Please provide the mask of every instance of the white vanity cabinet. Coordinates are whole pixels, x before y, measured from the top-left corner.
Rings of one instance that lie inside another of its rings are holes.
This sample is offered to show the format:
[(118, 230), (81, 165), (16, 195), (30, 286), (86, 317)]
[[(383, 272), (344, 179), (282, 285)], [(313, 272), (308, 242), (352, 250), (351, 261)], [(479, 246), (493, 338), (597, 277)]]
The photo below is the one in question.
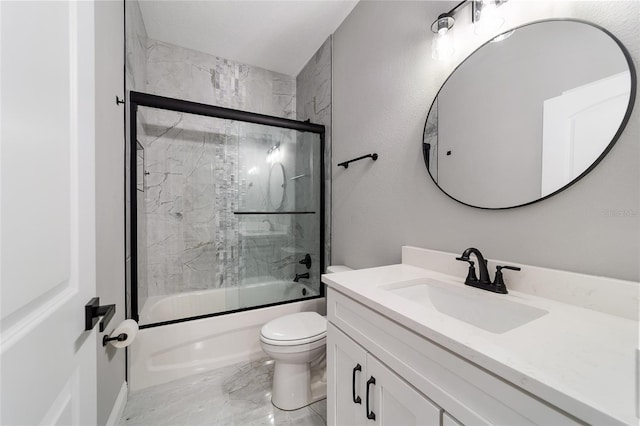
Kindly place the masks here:
[(443, 413), (442, 424), (442, 426), (463, 426), (459, 422), (447, 413)]
[(366, 351), (337, 329), (333, 324), (329, 323), (327, 327), (327, 403), (328, 425), (361, 425), (365, 424), (366, 415), (365, 410), (366, 355)]
[(328, 398), (328, 425), (379, 425), (395, 426), (400, 425), (409, 426), (413, 425), (436, 426), (440, 425), (441, 409), (339, 330), (333, 325), (329, 323), (327, 340), (328, 374), (329, 379)]
[[(327, 317), (329, 321), (327, 335), (328, 425), (444, 425), (449, 426), (472, 425), (561, 425), (582, 423), (547, 403), (419, 335), (370, 308), (329, 287), (327, 298)], [(376, 384), (370, 382), (367, 396), (367, 382), (373, 378)]]

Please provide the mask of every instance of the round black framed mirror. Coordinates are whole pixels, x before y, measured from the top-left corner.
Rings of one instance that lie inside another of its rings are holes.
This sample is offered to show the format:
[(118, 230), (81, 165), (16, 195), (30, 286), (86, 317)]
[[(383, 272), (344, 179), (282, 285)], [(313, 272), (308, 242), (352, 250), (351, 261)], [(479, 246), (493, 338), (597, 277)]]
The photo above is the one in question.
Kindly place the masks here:
[(631, 114), (636, 93), (636, 73), (629, 54), (621, 42), (605, 29), (583, 21), (562, 19), (533, 22), (510, 30), (481, 46), (462, 62), (444, 82), (432, 104), (426, 121), (422, 143), (425, 164), (433, 181), (446, 195), (463, 204), (484, 209), (507, 209), (526, 205), (551, 197), (577, 182), (600, 162), (619, 138)]
[(270, 207), (275, 210), (278, 211), (282, 210), (284, 206), (286, 197), (286, 176), (285, 169), (282, 163), (278, 162), (274, 162), (269, 170), (267, 190), (267, 197)]

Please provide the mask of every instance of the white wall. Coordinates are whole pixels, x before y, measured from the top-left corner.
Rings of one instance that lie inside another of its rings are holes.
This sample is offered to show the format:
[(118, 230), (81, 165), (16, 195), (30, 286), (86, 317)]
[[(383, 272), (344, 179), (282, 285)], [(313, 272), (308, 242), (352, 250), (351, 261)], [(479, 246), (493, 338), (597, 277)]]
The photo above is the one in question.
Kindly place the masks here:
[[(453, 32), (456, 38), (456, 56), (448, 64), (431, 59), (429, 25), (439, 14), (452, 8), (451, 2), (361, 1), (334, 35), (333, 78), (333, 163), (376, 151), (380, 156), (379, 161), (356, 163), (347, 168), (333, 168), (332, 261), (359, 268), (400, 262), (400, 245), (412, 245), (454, 252), (473, 246), (480, 248), (487, 257), (623, 279), (638, 280), (640, 217), (640, 151), (638, 147), (640, 121), (637, 107), (619, 141), (605, 159), (587, 176), (563, 193), (534, 205), (503, 211), (485, 211), (458, 204), (440, 192), (429, 177), (421, 155), (422, 132), (428, 109), (439, 88), (455, 66), (487, 39), (474, 35), (465, 10), (461, 12)], [(512, 0), (501, 8), (507, 19), (504, 29), (544, 18), (569, 17), (587, 20), (607, 28), (625, 44), (636, 64), (640, 61), (640, 2), (529, 2)]]
[[(125, 317), (125, 304), (124, 201), (124, 105), (116, 105), (115, 99), (116, 95), (123, 99), (124, 93), (123, 3), (119, 1), (98, 1), (95, 5), (96, 47), (96, 151), (96, 259), (97, 291), (101, 304), (116, 304), (116, 312), (105, 332), (110, 333)], [(116, 350), (113, 346), (102, 347), (103, 333), (99, 333), (97, 341), (97, 365), (98, 425), (106, 424), (125, 379), (125, 350)]]

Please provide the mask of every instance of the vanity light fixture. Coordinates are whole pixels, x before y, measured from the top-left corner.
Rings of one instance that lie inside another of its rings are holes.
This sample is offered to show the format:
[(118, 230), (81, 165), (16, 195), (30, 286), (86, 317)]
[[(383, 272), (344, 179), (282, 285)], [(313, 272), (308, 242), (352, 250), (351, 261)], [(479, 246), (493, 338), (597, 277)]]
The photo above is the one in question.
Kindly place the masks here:
[(274, 145), (267, 151), (267, 162), (271, 164), (272, 163), (280, 161), (280, 143), (278, 143)]
[(480, 1), (472, 1), (472, 16), (476, 34), (483, 35), (492, 33), (502, 26), (504, 22), (504, 18), (497, 13), (497, 7), (506, 1), (504, 0), (484, 0)]
[(435, 34), (432, 43), (432, 58), (439, 60), (445, 60), (451, 57), (454, 52), (454, 46), (449, 33), (455, 22), (454, 15), (466, 5), (469, 3), (472, 5), (472, 21), (475, 25), (477, 34), (485, 34), (493, 32), (504, 23), (504, 19), (496, 14), (496, 9), (501, 5), (509, 0), (464, 0), (459, 3), (451, 10), (438, 16), (431, 26), (431, 31)]
[(435, 34), (432, 43), (432, 58), (439, 60), (444, 60), (452, 56), (454, 52), (454, 47), (451, 38), (448, 34), (449, 30), (453, 27), (455, 20), (453, 17), (447, 14), (443, 14), (438, 17), (438, 19), (432, 24), (431, 29)]

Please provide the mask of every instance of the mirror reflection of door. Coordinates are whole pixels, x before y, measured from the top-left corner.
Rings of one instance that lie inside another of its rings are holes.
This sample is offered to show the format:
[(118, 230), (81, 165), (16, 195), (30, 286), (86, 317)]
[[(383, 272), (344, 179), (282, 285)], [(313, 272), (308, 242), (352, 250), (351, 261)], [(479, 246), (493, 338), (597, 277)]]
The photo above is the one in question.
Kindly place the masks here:
[(544, 101), (541, 197), (556, 191), (585, 171), (602, 153), (614, 136), (619, 127), (620, 117), (624, 115), (628, 102), (630, 90), (630, 73), (626, 71), (564, 92), (559, 96)]
[(144, 161), (144, 147), (140, 143), (136, 141), (136, 189), (139, 191), (144, 192), (145, 171), (144, 166), (145, 162)]

